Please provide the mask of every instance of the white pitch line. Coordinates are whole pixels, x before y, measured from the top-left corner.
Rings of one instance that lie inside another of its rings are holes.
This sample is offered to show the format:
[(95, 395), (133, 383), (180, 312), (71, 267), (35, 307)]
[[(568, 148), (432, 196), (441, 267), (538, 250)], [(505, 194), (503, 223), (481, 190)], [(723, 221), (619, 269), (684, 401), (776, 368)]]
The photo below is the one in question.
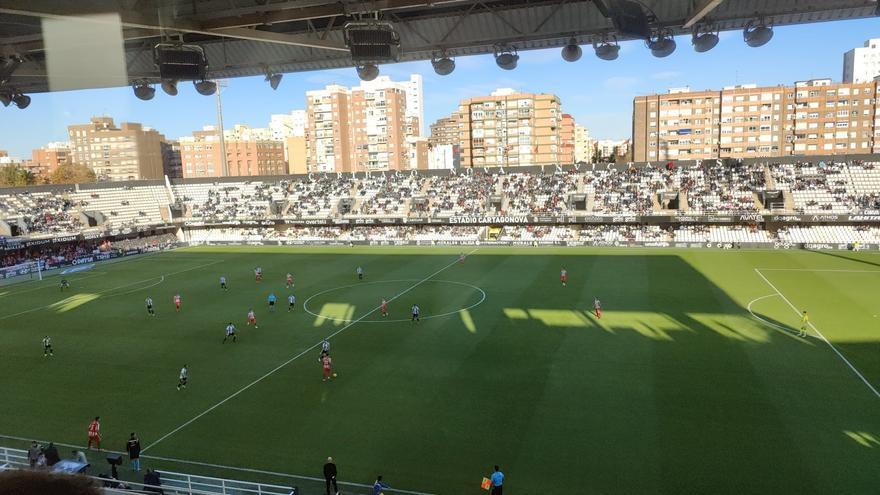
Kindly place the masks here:
[[(119, 295), (126, 294), (155, 286), (164, 281), (164, 278), (170, 276), (190, 271), (223, 262), (225, 260), (216, 260), (216, 261), (187, 269), (181, 270), (156, 277), (152, 277), (147, 279), (143, 279), (135, 282), (96, 292), (98, 295), (133, 286), (142, 283), (151, 281), (160, 278), (161, 280), (157, 283), (143, 288), (139, 288)], [(13, 314), (0, 316), (0, 320), (3, 320), (30, 313), (49, 308), (58, 303), (60, 301), (58, 301), (39, 307), (30, 309)]]
[(765, 296), (759, 297), (749, 302), (747, 306), (747, 310), (753, 317), (770, 326), (778, 329), (788, 333), (793, 333), (791, 329), (773, 323), (759, 316), (752, 311), (752, 306), (755, 302), (772, 297), (779, 297), (779, 294), (771, 294)]
[[(141, 452), (145, 452), (179, 431), (242, 393), (319, 346), (322, 342), (318, 342), (292, 357), (230, 395), (158, 439), (144, 448)], [(456, 260), (419, 281), (403, 291), (392, 297), (387, 302), (389, 303), (400, 297), (452, 266), (456, 265), (460, 261)], [(328, 341), (335, 336), (343, 332), (352, 326), (356, 324), (381, 308), (381, 304), (365, 313), (357, 319), (345, 325), (340, 329), (326, 337)], [(478, 247), (466, 254), (469, 255), (476, 251)]]
[(880, 273), (880, 270), (862, 270), (840, 269), (819, 269), (797, 268), (755, 268), (755, 270), (768, 271), (793, 271), (816, 272), (828, 272), (851, 273)]
[[(252, 468), (248, 468), (181, 459), (158, 456), (147, 455), (141, 454), (141, 458), (174, 463), (183, 464), (227, 470), (267, 475), (295, 479), (313, 481), (324, 483), (325, 479), (311, 476), (290, 474)], [(0, 434), (0, 438), (26, 442), (36, 441), (42, 445), (50, 443), (46, 441), (29, 438)], [(430, 493), (400, 489), (388, 488), (384, 491), (389, 492), (401, 493), (408, 495), (435, 495)], [(338, 481), (339, 485), (363, 488), (372, 488), (373, 485), (352, 482)], [(83, 446), (58, 442), (51, 442), (59, 446), (77, 449), (88, 450)], [(106, 453), (117, 454), (125, 456), (127, 452), (108, 450), (105, 449), (99, 452)]]
[[(47, 284), (42, 286), (24, 290), (16, 291), (11, 291), (0, 294), (0, 297), (6, 297), (11, 295), (15, 295), (33, 292), (50, 288), (58, 288), (58, 285), (53, 283), (51, 284)], [(72, 278), (68, 279), (73, 282), (78, 282), (84, 280), (108, 274), (106, 272), (94, 272), (86, 277)]]
[[(848, 359), (830, 342), (812, 322), (807, 323), (817, 334), (858, 377), (871, 391), (876, 396), (880, 399), (880, 393)], [(767, 279), (759, 269), (755, 268), (755, 272), (790, 306), (796, 315), (801, 315), (801, 311), (785, 296), (781, 292), (778, 288)]]

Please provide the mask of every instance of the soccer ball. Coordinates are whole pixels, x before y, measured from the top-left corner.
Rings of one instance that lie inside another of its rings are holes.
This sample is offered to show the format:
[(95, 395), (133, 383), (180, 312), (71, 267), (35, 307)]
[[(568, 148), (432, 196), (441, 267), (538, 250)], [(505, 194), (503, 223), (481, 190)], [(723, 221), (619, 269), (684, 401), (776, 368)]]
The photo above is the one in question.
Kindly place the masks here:
[(337, 373), (333, 373), (332, 377), (333, 376), (335, 378), (338, 376)]

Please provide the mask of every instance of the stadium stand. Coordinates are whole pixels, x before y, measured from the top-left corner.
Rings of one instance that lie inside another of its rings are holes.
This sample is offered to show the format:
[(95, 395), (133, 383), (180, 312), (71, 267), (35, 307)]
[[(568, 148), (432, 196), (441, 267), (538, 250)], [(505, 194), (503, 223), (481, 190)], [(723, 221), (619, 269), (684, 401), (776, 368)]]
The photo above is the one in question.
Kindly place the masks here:
[[(729, 163), (715, 162), (659, 166), (608, 165), (539, 169), (369, 174), (319, 174), (246, 180), (239, 179), (151, 181), (23, 188), (0, 191), (0, 236), (16, 240), (66, 236), (114, 238), (121, 234), (156, 235), (147, 231), (164, 226), (179, 230), (176, 241), (196, 243), (231, 242), (405, 242), (622, 243), (698, 243), (762, 245), (773, 243), (875, 243), (880, 211), (880, 169), (876, 160)], [(4, 266), (36, 255), (7, 243)], [(81, 246), (48, 254), (37, 252), (40, 257), (82, 255)]]

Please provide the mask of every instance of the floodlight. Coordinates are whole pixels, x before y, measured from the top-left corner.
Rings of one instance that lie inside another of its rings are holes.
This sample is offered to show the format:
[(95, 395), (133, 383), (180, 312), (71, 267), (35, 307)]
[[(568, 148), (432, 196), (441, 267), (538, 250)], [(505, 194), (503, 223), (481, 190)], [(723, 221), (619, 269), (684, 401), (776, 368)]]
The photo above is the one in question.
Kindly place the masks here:
[(648, 40), (646, 44), (651, 51), (652, 55), (658, 58), (662, 58), (666, 57), (674, 52), (676, 48), (676, 43), (670, 33), (661, 31), (655, 34), (655, 36)]
[(31, 102), (30, 96), (20, 93), (13, 96), (12, 100), (20, 109), (24, 109), (28, 107)]
[(692, 44), (696, 52), (701, 53), (707, 52), (713, 48), (718, 44), (719, 40), (718, 34), (708, 26), (695, 26), (692, 37)]
[(603, 60), (610, 61), (614, 60), (618, 58), (620, 46), (616, 42), (608, 41), (603, 39), (601, 43), (593, 42), (594, 49), (597, 57)]
[(213, 95), (217, 89), (217, 85), (214, 81), (206, 80), (201, 80), (199, 81), (193, 81), (194, 86), (197, 92), (202, 95), (207, 96)]
[(0, 93), (0, 103), (2, 103), (4, 107), (7, 107), (12, 101), (12, 97), (10, 94), (4, 93)]
[(511, 70), (516, 69), (519, 57), (515, 47), (497, 47), (495, 53), (496, 64), (502, 69), (507, 70)]
[(380, 72), (379, 68), (374, 64), (368, 63), (357, 67), (357, 73), (360, 79), (364, 81), (371, 81), (377, 78)]
[(433, 67), (435, 72), (439, 75), (444, 76), (451, 74), (455, 69), (455, 60), (447, 56), (444, 51), (439, 58), (432, 58), (431, 63)]
[(266, 79), (265, 79), (273, 90), (277, 90), (277, 88), (282, 80), (283, 74), (277, 73), (266, 74)]
[(568, 62), (574, 62), (580, 59), (582, 55), (582, 51), (581, 47), (577, 44), (577, 40), (575, 38), (571, 38), (566, 46), (564, 46), (561, 52), (561, 55), (564, 60)]
[(161, 83), (161, 87), (165, 93), (171, 96), (175, 96), (178, 94), (178, 90), (177, 86), (178, 80), (171, 80), (163, 79)]
[(140, 99), (145, 101), (150, 100), (154, 97), (155, 93), (155, 88), (150, 84), (146, 81), (135, 81), (133, 85), (133, 90), (136, 97)]
[(749, 47), (759, 47), (764, 45), (772, 39), (773, 35), (772, 27), (766, 24), (763, 19), (759, 19), (756, 24), (755, 20), (749, 21), (744, 28), (743, 33), (744, 40)]

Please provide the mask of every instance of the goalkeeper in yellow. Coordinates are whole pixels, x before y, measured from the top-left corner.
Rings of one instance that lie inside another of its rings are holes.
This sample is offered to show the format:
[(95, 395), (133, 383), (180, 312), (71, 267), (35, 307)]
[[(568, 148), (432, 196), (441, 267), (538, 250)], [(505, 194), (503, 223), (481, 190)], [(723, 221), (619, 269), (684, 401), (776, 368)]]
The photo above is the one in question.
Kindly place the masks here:
[(798, 335), (800, 337), (807, 337), (807, 328), (809, 324), (809, 317), (805, 309), (802, 314), (800, 331)]

